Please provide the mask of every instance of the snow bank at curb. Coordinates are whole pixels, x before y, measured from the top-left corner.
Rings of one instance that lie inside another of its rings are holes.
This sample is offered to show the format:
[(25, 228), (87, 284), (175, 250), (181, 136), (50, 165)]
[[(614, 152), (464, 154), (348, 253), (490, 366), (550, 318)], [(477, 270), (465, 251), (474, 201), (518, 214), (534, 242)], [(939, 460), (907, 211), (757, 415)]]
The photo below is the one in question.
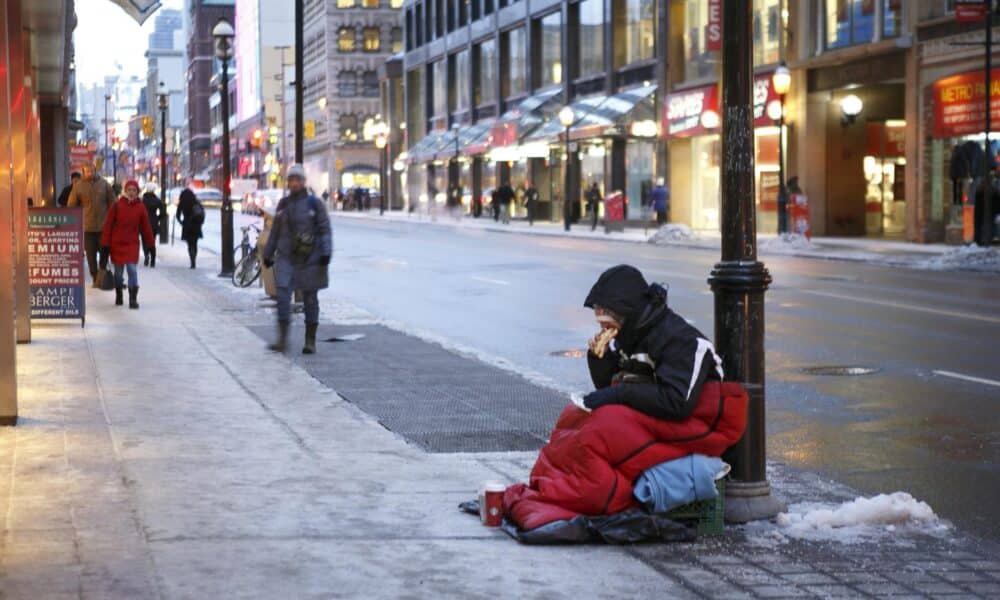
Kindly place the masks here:
[(817, 247), (807, 238), (800, 234), (783, 234), (758, 243), (759, 250), (775, 253), (809, 251), (817, 250)]
[(987, 248), (975, 246), (966, 246), (950, 250), (943, 254), (919, 263), (920, 268), (931, 270), (951, 270), (956, 269), (1000, 272), (1000, 249), (993, 247)]
[(682, 224), (670, 223), (662, 226), (652, 235), (647, 239), (648, 243), (659, 245), (700, 240), (700, 236), (694, 232), (691, 228)]
[(758, 545), (772, 545), (784, 543), (791, 539), (832, 542), (849, 544), (876, 541), (915, 533), (931, 535), (939, 535), (948, 531), (950, 526), (939, 519), (930, 506), (905, 492), (896, 492), (891, 494), (880, 494), (870, 498), (860, 497), (838, 504), (814, 503), (809, 502), (790, 505), (788, 512), (777, 515), (776, 524), (753, 524), (746, 527), (750, 541)]

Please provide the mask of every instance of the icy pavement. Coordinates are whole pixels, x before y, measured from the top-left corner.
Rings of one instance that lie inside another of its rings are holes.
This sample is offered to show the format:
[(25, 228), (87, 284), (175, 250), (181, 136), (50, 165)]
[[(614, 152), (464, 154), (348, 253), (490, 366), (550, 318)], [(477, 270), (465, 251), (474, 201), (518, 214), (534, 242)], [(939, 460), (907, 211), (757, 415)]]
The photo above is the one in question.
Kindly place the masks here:
[[(761, 256), (787, 256), (856, 262), (924, 270), (943, 270), (1000, 272), (1000, 248), (985, 249), (972, 246), (955, 247), (942, 244), (921, 244), (899, 241), (864, 238), (837, 238), (821, 237), (810, 240), (798, 234), (760, 234), (758, 238), (758, 250)], [(658, 229), (654, 225), (644, 228), (630, 228), (623, 231), (605, 232), (602, 226), (592, 231), (588, 225), (582, 223), (575, 225), (567, 233), (560, 222), (537, 221), (533, 226), (522, 220), (516, 220), (508, 225), (497, 223), (486, 217), (475, 219), (468, 217), (456, 218), (441, 214), (388, 212), (381, 216), (376, 212), (340, 212), (332, 213), (333, 218), (362, 219), (417, 223), (442, 227), (459, 227), (484, 231), (588, 239), (602, 239), (610, 241), (651, 244), (661, 246), (677, 246), (718, 251), (721, 239), (719, 234), (696, 231), (682, 224), (667, 224)]]

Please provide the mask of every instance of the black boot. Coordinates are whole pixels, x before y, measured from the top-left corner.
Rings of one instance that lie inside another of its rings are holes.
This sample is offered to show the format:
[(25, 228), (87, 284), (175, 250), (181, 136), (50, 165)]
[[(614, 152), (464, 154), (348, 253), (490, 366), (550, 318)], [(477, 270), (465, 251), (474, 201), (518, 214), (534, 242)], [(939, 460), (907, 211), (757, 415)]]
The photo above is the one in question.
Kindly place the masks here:
[(137, 297), (139, 288), (137, 287), (128, 287), (129, 297), (129, 309), (138, 309), (139, 305), (137, 301)]
[(306, 324), (305, 343), (302, 352), (304, 354), (315, 354), (316, 350), (316, 337), (318, 325), (316, 324)]
[(123, 288), (120, 286), (116, 286), (115, 291), (116, 297), (115, 295), (115, 306), (123, 306)]
[(278, 321), (278, 333), (276, 341), (268, 346), (269, 350), (276, 352), (284, 352), (287, 342), (287, 336), (289, 328), (289, 323), (286, 321)]
[(149, 254), (144, 254), (144, 266), (148, 267), (149, 265), (150, 259)]
[(155, 268), (156, 264), (156, 251), (155, 247), (151, 249), (149, 256), (149, 264), (150, 268)]
[(196, 259), (194, 254), (189, 254), (190, 262), (190, 269), (195, 269), (196, 267)]

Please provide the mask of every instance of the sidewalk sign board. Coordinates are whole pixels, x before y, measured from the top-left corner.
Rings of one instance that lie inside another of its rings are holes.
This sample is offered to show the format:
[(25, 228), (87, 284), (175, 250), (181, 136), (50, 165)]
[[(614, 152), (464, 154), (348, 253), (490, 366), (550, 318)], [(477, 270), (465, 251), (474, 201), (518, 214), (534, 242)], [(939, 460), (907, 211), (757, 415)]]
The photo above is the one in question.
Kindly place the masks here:
[(624, 231), (625, 209), (625, 196), (621, 191), (617, 190), (606, 196), (604, 200), (604, 210), (605, 231), (609, 232), (613, 230)]
[(984, 0), (955, 0), (954, 9), (957, 22), (976, 22), (985, 20), (987, 10), (990, 4)]
[(791, 232), (804, 236), (807, 240), (811, 238), (811, 232), (809, 211), (808, 198), (805, 194), (791, 194), (786, 209), (788, 212), (788, 221), (791, 227)]
[(60, 208), (41, 207), (29, 209), (28, 225), (29, 280), (31, 298), (30, 305), (30, 317), (36, 319), (53, 319), (80, 318), (82, 327), (85, 323), (85, 282), (83, 265), (84, 243), (82, 208)]

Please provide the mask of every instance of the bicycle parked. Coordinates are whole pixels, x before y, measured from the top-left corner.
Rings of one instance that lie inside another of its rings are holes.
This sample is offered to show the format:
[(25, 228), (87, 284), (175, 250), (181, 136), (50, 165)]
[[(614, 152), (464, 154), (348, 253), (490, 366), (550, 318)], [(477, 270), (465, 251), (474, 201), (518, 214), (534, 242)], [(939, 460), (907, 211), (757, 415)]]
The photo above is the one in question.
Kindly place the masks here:
[[(232, 279), (234, 285), (243, 288), (248, 287), (254, 283), (260, 275), (261, 269), (261, 263), (258, 251), (258, 242), (261, 231), (259, 226), (252, 224), (241, 228), (243, 235), (241, 242), (234, 250), (236, 265), (233, 272)], [(255, 233), (251, 243), (251, 232)]]

